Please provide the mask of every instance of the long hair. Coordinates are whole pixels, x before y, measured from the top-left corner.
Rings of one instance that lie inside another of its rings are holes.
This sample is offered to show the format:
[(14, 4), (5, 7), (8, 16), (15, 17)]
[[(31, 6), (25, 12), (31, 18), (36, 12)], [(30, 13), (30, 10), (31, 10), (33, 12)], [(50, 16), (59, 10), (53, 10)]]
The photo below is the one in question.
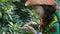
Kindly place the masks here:
[(52, 22), (50, 21), (53, 21), (53, 16), (52, 16), (55, 12), (56, 10), (57, 9), (49, 5), (44, 5), (46, 6), (42, 6), (44, 10), (46, 17), (45, 19), (44, 17), (45, 24), (48, 25)]

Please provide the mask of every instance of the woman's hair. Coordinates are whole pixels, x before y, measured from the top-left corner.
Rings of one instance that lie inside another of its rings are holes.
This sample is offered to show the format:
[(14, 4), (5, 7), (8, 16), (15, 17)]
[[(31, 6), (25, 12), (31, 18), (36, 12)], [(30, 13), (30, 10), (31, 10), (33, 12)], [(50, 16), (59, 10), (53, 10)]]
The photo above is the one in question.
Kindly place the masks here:
[(52, 22), (50, 21), (53, 21), (53, 17), (52, 14), (54, 14), (56, 10), (55, 8), (49, 5), (44, 5), (46, 6), (42, 6), (44, 10), (46, 17), (45, 19), (44, 17), (45, 24), (48, 25)]

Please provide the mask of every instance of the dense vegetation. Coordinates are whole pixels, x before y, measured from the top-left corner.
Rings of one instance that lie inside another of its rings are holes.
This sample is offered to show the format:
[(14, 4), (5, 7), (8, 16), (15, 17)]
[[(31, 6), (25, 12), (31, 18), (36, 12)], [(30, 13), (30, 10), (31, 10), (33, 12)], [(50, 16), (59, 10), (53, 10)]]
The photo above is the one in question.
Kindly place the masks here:
[[(22, 26), (30, 21), (34, 21), (38, 23), (39, 21), (39, 20), (36, 14), (33, 12), (32, 7), (31, 8), (29, 7), (25, 7), (24, 5), (26, 0), (0, 0), (0, 34), (28, 34), (29, 32), (21, 30), (20, 31), (20, 27), (22, 27)], [(38, 21), (37, 22), (37, 20), (38, 20)]]

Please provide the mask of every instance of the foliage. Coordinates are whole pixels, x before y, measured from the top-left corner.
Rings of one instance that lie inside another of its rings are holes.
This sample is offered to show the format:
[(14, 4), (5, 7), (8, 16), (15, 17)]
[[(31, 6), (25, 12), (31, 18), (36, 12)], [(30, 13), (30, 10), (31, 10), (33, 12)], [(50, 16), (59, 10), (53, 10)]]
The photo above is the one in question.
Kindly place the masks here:
[(36, 15), (32, 9), (33, 8), (27, 7), (25, 7), (24, 4), (26, 0), (0, 0), (0, 34), (32, 34), (30, 32), (21, 30), (20, 28), (25, 24), (29, 22), (30, 21), (34, 21), (38, 23), (39, 21), (39, 17), (36, 17), (39, 15)]

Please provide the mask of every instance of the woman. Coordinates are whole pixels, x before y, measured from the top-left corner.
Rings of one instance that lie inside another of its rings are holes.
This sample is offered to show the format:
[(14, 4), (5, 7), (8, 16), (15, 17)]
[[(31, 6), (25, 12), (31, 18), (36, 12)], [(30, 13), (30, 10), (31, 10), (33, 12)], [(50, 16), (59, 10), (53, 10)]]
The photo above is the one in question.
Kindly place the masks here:
[[(25, 3), (25, 6), (34, 6), (34, 9), (36, 13), (39, 15), (40, 18), (40, 30), (43, 34), (48, 34), (49, 33), (49, 34), (59, 34), (58, 30), (59, 30), (59, 23), (57, 23), (58, 22), (58, 20), (56, 15), (56, 8), (55, 8), (57, 5), (54, 0), (29, 0)], [(57, 26), (55, 26), (56, 24)], [(57, 26), (58, 26), (58, 27)], [(58, 30), (57, 29), (58, 29)], [(48, 32), (48, 33), (47, 33)]]

